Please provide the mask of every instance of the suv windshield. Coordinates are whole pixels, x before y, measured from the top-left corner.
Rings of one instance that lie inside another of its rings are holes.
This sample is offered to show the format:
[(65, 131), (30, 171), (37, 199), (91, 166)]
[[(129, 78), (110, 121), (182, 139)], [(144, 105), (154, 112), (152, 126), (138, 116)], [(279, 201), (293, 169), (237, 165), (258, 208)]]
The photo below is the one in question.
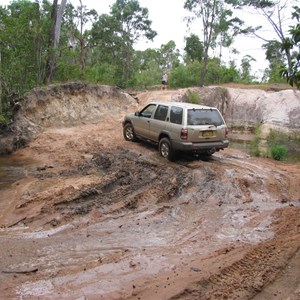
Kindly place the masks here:
[(187, 121), (188, 125), (213, 125), (218, 126), (223, 124), (223, 121), (220, 115), (217, 110), (209, 109), (189, 109), (188, 112), (188, 119)]

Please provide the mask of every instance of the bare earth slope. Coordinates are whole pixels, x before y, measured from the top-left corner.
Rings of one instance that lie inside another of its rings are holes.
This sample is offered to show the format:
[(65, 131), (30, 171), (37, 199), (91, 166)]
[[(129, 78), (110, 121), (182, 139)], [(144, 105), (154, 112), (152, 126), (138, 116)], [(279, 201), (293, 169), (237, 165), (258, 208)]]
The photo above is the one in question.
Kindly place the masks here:
[(254, 158), (239, 150), (227, 149), (208, 158), (192, 158), (184, 156), (174, 163), (168, 162), (159, 156), (156, 146), (125, 142), (123, 138), (121, 121), (125, 113), (136, 110), (150, 100), (177, 101), (184, 92), (168, 90), (142, 93), (138, 95), (139, 103), (129, 99), (114, 97), (114, 106), (102, 104), (101, 111), (101, 121), (73, 126), (48, 127), (24, 148), (16, 151), (10, 158), (35, 159), (25, 166), (26, 176), (0, 192), (0, 299), (295, 299), (300, 299), (300, 165)]

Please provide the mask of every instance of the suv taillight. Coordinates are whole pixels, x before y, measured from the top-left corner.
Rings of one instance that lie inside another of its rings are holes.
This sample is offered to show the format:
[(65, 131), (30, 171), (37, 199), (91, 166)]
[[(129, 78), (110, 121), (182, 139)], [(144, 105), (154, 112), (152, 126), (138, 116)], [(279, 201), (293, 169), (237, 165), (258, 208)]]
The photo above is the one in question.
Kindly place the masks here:
[(227, 127), (225, 129), (225, 137), (227, 138), (229, 131)]
[(183, 128), (182, 127), (180, 136), (181, 140), (187, 140), (188, 138), (188, 129), (187, 128)]

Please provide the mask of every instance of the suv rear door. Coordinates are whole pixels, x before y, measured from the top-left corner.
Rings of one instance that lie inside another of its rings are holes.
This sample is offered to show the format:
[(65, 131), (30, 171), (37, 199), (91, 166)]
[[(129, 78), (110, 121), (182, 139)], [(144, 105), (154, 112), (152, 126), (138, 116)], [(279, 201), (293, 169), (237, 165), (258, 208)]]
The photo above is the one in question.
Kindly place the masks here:
[(225, 139), (225, 129), (226, 125), (221, 115), (217, 109), (188, 109), (187, 112), (188, 138), (188, 141), (193, 142), (219, 141)]

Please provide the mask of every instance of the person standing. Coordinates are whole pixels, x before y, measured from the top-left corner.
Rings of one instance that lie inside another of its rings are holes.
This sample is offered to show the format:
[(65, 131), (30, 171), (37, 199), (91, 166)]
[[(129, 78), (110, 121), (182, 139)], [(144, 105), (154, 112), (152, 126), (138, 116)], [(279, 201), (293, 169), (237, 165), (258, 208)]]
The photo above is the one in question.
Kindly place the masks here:
[(168, 76), (166, 72), (164, 72), (162, 76), (162, 83), (161, 81), (162, 84), (161, 89), (164, 90), (167, 88), (167, 84)]

